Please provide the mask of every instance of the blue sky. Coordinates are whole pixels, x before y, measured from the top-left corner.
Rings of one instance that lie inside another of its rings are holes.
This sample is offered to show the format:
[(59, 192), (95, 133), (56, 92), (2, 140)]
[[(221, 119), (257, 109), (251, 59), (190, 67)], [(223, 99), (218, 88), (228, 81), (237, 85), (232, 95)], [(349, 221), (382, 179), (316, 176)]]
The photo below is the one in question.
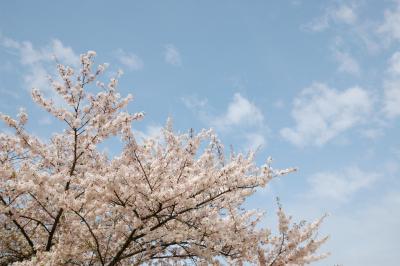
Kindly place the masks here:
[(36, 107), (30, 99), (30, 88), (39, 87), (52, 96), (45, 78), (54, 71), (53, 55), (66, 64), (74, 64), (80, 53), (90, 50), (96, 50), (98, 63), (109, 62), (111, 75), (121, 69), (125, 72), (120, 81), (121, 94), (133, 93), (135, 100), (129, 108), (132, 112), (145, 111), (146, 119), (134, 125), (139, 135), (155, 135), (169, 116), (173, 118), (176, 130), (182, 132), (190, 129), (215, 128), (227, 148), (232, 144), (239, 152), (260, 146), (257, 158), (259, 165), (271, 154), (276, 168), (296, 166), (299, 172), (273, 181), (268, 189), (258, 192), (248, 204), (251, 208), (268, 209), (265, 224), (274, 225), (275, 197), (279, 196), (284, 206), (295, 220), (316, 218), (328, 212), (329, 216), (321, 231), (332, 236), (324, 249), (333, 254), (318, 265), (397, 265), (400, 259), (398, 238), (400, 234), (400, 140), (400, 2), (363, 0), (345, 1), (290, 0), (284, 1), (81, 1), (9, 1), (0, 3), (0, 112), (14, 115), (20, 107), (27, 107), (31, 118), (29, 129), (35, 134), (44, 138), (62, 126)]

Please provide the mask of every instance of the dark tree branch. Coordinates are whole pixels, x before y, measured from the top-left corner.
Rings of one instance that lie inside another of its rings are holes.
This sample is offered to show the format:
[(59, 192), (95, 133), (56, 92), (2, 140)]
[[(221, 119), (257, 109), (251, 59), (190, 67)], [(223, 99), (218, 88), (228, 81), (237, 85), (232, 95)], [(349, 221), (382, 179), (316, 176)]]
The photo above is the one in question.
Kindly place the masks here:
[(102, 265), (106, 264), (105, 263), (100, 250), (100, 247), (98, 239), (94, 233), (92, 229), (86, 220), (79, 212), (75, 211), (73, 212), (77, 215), (78, 215), (85, 224), (94, 240), (96, 245), (96, 250), (98, 254), (101, 264)]

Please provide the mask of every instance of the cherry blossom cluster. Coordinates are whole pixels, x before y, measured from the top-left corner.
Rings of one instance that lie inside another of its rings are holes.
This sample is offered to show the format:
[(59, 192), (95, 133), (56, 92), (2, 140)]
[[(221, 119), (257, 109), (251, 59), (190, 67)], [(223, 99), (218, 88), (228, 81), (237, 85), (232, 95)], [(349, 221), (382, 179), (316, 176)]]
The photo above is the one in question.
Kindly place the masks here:
[[(132, 129), (132, 122), (140, 120), (144, 113), (129, 113), (126, 105), (132, 100), (131, 94), (123, 99), (117, 91), (118, 75), (105, 84), (99, 80), (108, 65), (104, 64), (93, 69), (95, 52), (91, 51), (80, 56), (81, 69), (77, 71), (61, 64), (56, 67), (60, 76), (50, 80), (53, 89), (66, 103), (59, 106), (36, 89), (32, 90), (32, 99), (46, 111), (65, 124), (65, 130), (44, 141), (27, 132), (25, 128), (29, 116), (22, 109), (16, 119), (0, 113), (0, 118), (12, 129), (14, 133), (0, 133), (0, 265), (137, 265), (141, 264), (168, 265), (185, 265), (189, 264), (210, 265), (230, 264), (235, 265), (253, 264), (266, 265), (302, 265), (310, 263), (323, 257), (314, 253), (327, 238), (317, 239), (315, 235), (323, 219), (310, 224), (305, 223), (293, 224), (280, 207), (278, 213), (279, 235), (274, 237), (269, 229), (260, 229), (261, 212), (243, 209), (243, 202), (259, 188), (264, 187), (275, 177), (289, 173), (296, 169), (274, 170), (269, 159), (260, 167), (255, 164), (255, 153), (227, 155), (213, 130), (175, 134), (170, 120), (162, 131), (162, 138), (137, 139)], [(118, 156), (110, 158), (97, 147), (112, 136), (120, 137), (124, 147)]]

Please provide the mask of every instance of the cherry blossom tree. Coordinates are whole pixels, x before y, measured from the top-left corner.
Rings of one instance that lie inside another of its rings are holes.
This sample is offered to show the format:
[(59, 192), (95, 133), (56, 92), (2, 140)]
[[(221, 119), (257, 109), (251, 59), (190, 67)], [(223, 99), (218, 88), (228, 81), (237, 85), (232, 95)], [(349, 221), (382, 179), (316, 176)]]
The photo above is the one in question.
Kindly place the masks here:
[[(316, 234), (322, 218), (313, 223), (302, 222), (294, 225), (279, 206), (278, 213), (278, 235), (274, 236), (271, 231), (259, 226), (263, 214), (241, 207), (245, 200), (259, 188), (266, 186), (272, 178), (295, 171), (294, 169), (276, 170), (272, 168), (270, 160), (258, 168), (254, 161), (254, 153), (244, 154), (226, 153), (213, 130), (203, 130), (195, 134), (192, 130), (185, 134), (175, 134), (169, 121), (163, 130), (161, 138), (138, 139), (131, 128), (132, 124), (143, 117), (143, 113), (128, 113), (126, 107), (133, 96), (122, 97), (117, 93), (118, 77), (111, 79), (108, 84), (100, 82), (100, 77), (106, 68), (105, 64), (94, 67), (95, 52), (90, 51), (80, 57), (80, 70), (76, 72), (69, 66), (57, 65), (59, 77), (50, 80), (50, 84), (65, 103), (56, 104), (34, 88), (31, 97), (41, 107), (65, 124), (65, 130), (44, 141), (29, 133), (24, 129), (29, 117), (22, 109), (16, 119), (0, 113), (0, 117), (10, 129), (0, 134), (0, 265), (126, 265), (153, 264), (162, 265), (213, 264), (304, 265), (324, 257), (314, 253), (327, 238), (317, 239)], [(110, 158), (98, 149), (99, 145), (112, 136), (120, 137), (124, 147), (118, 156)]]

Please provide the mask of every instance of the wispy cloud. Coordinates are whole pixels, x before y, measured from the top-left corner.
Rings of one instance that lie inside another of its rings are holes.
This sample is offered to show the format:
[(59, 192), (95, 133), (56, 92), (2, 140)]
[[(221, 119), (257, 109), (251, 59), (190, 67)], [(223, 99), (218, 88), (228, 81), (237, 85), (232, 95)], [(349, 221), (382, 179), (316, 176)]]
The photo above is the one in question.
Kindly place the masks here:
[(335, 58), (339, 65), (338, 66), (338, 71), (354, 75), (359, 75), (360, 73), (360, 67), (357, 61), (351, 54), (344, 52), (336, 50), (334, 54)]
[(367, 91), (359, 87), (352, 87), (343, 91), (339, 91), (321, 83), (314, 83), (311, 87), (304, 89), (299, 96), (295, 99), (292, 114), (296, 124), (293, 128), (283, 128), (280, 133), (282, 137), (291, 142), (295, 145), (301, 147), (308, 145), (322, 146), (323, 145), (345, 131), (364, 121), (372, 110), (373, 103)]
[[(390, 44), (400, 41), (400, 1), (395, 1), (389, 1), (392, 7), (386, 8), (383, 14), (383, 18), (381, 21), (361, 16), (361, 11), (359, 7), (360, 1), (358, 4), (354, 1), (347, 4), (341, 4), (328, 6), (321, 15), (302, 26), (302, 29), (313, 32), (322, 32), (333, 27), (337, 33), (341, 35), (349, 35), (348, 41), (356, 45), (360, 43), (364, 44), (369, 53), (376, 53), (383, 49), (390, 47)], [(344, 27), (339, 27), (343, 25)]]
[(119, 49), (115, 51), (115, 55), (119, 62), (130, 69), (131, 70), (139, 70), (143, 68), (144, 66), (143, 60), (138, 56), (136, 54), (125, 52), (124, 50), (120, 49)]
[(355, 23), (357, 19), (357, 15), (355, 12), (355, 8), (347, 5), (342, 5), (337, 8), (333, 10), (332, 9), (331, 15), (333, 19), (339, 22), (345, 23), (350, 25)]
[(163, 127), (161, 125), (153, 124), (152, 125), (148, 125), (143, 131), (138, 130), (134, 131), (135, 136), (138, 141), (143, 141), (143, 140), (151, 138), (160, 139), (162, 135), (162, 131)]
[(50, 72), (46, 69), (44, 65), (40, 64), (34, 64), (36, 65), (32, 65), (25, 75), (24, 74), (23, 79), (27, 89), (37, 88), (47, 92), (48, 93), (50, 92), (49, 81), (48, 77), (50, 76)]
[(24, 66), (26, 71), (23, 77), (24, 83), (27, 89), (36, 88), (40, 89), (48, 93), (52, 93), (49, 86), (48, 78), (50, 74), (54, 74), (54, 66), (58, 60), (58, 62), (77, 67), (79, 63), (79, 56), (75, 53), (71, 47), (65, 46), (59, 39), (53, 39), (50, 43), (43, 47), (35, 48), (31, 42), (27, 41), (20, 42), (0, 34), (0, 45), (9, 50), (17, 55), (22, 66)]
[(61, 41), (57, 39), (53, 39), (51, 42), (50, 46), (45, 54), (47, 58), (49, 54), (50, 55), (53, 54), (57, 60), (68, 65), (76, 66), (79, 62), (79, 56), (74, 52), (72, 48), (64, 45)]
[(313, 198), (323, 198), (338, 201), (346, 201), (350, 199), (354, 194), (363, 189), (371, 186), (380, 176), (378, 173), (371, 172), (367, 171), (363, 171), (357, 167), (351, 167), (339, 172), (320, 172), (313, 175), (308, 178), (308, 182), (311, 188), (307, 193), (307, 196)]
[(199, 96), (195, 95), (191, 95), (187, 96), (181, 97), (181, 100), (185, 107), (190, 110), (198, 117), (200, 121), (204, 122), (208, 125), (209, 125), (210, 117), (210, 113), (209, 115), (210, 109), (209, 111), (210, 107), (208, 104), (208, 99), (206, 98), (200, 98)]
[(4, 47), (12, 50), (18, 53), (20, 60), (21, 64), (29, 66), (33, 65), (37, 63), (50, 62), (54, 62), (57, 60), (63, 63), (70, 65), (77, 65), (79, 62), (79, 56), (75, 54), (71, 47), (65, 46), (61, 41), (57, 39), (53, 39), (49, 44), (43, 47), (39, 48), (35, 48), (31, 42), (27, 41), (19, 42), (3, 35), (0, 35), (0, 44)]
[(208, 100), (204, 98), (202, 99), (201, 99), (196, 96), (192, 96), (194, 95), (190, 96), (181, 97), (181, 100), (187, 108), (192, 109), (200, 108), (199, 109), (206, 107), (208, 103)]
[(357, 20), (357, 16), (356, 11), (354, 6), (346, 5), (343, 4), (335, 7), (331, 6), (325, 9), (325, 12), (320, 16), (311, 21), (303, 26), (303, 29), (317, 32), (324, 31), (330, 27), (332, 23), (339, 23), (350, 25), (354, 24)]
[(396, 52), (395, 52), (391, 57), (388, 62), (388, 71), (391, 75), (396, 76), (400, 76), (400, 51)]
[(176, 47), (172, 44), (169, 44), (165, 45), (165, 51), (164, 56), (165, 62), (173, 66), (181, 66), (182, 64), (181, 54), (180, 53)]
[(328, 17), (325, 13), (324, 15), (314, 19), (311, 21), (303, 25), (302, 24), (302, 29), (307, 30), (305, 31), (319, 32), (323, 31), (329, 28), (330, 21), (329, 16)]
[(400, 3), (398, 0), (395, 7), (396, 8), (385, 10), (384, 15), (384, 20), (379, 27), (378, 26), (377, 32), (385, 37), (387, 42), (398, 41), (400, 41)]

